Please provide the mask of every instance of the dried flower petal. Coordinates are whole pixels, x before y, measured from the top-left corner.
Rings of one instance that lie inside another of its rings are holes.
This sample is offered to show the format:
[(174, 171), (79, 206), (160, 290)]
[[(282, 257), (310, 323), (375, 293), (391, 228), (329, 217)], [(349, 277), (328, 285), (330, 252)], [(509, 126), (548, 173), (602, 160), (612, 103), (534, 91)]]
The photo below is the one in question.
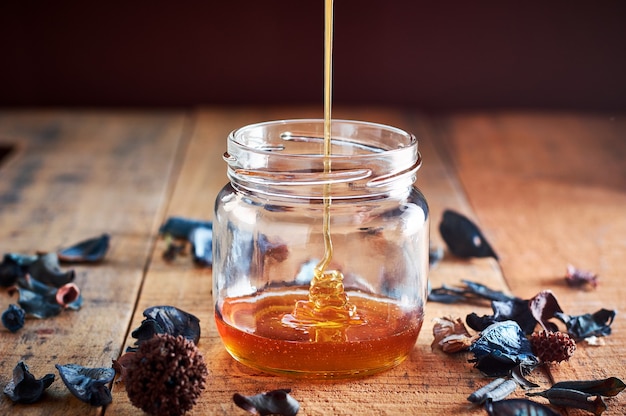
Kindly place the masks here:
[(107, 385), (112, 381), (115, 375), (115, 371), (111, 368), (89, 368), (74, 364), (70, 364), (62, 365), (56, 364), (56, 367), (64, 383), (73, 395), (79, 399), (94, 406), (103, 406), (112, 402), (112, 398), (111, 393)]
[(65, 272), (61, 270), (57, 253), (51, 252), (49, 253), (40, 253), (38, 256), (36, 261), (28, 266), (27, 271), (33, 278), (42, 283), (53, 286), (57, 288), (74, 280), (75, 276), (74, 270), (69, 270)]
[(154, 306), (144, 310), (143, 314), (146, 318), (155, 320), (158, 325), (162, 328), (165, 333), (175, 336), (181, 335), (185, 338), (190, 340), (196, 344), (200, 341), (200, 321), (196, 316), (173, 306)]
[(68, 283), (60, 287), (57, 291), (55, 297), (57, 303), (62, 307), (66, 308), (75, 303), (79, 299), (80, 295), (80, 290), (76, 285), (72, 283)]
[(568, 265), (565, 280), (568, 285), (572, 287), (581, 287), (590, 286), (596, 289), (598, 282), (598, 276), (594, 272), (578, 269), (572, 265)]
[(11, 304), (8, 309), (3, 312), (1, 319), (4, 326), (11, 332), (16, 332), (24, 326), (26, 313), (22, 308), (17, 305)]
[(39, 400), (43, 394), (45, 389), (51, 385), (55, 378), (54, 374), (47, 374), (40, 379), (36, 379), (29, 371), (28, 367), (24, 362), (20, 361), (13, 370), (13, 377), (5, 387), (4, 392), (12, 401), (20, 403), (30, 404)]
[(475, 338), (471, 336), (460, 318), (454, 319), (449, 317), (445, 317), (443, 318), (436, 318), (433, 330), (434, 339), (430, 347), (439, 346), (445, 353), (452, 353), (467, 350)]
[(189, 240), (190, 233), (196, 228), (201, 227), (212, 229), (212, 222), (181, 217), (174, 216), (168, 218), (165, 223), (160, 226), (159, 233), (162, 235), (170, 235), (172, 238), (179, 239)]
[(133, 405), (152, 415), (159, 416), (179, 416), (192, 409), (205, 386), (208, 371), (202, 355), (194, 343), (180, 336), (175, 337), (168, 334), (160, 334), (141, 344), (138, 351), (132, 355), (131, 359), (126, 368), (125, 385), (128, 396)]
[(57, 254), (60, 261), (68, 263), (95, 263), (103, 260), (109, 248), (110, 235), (106, 234), (85, 240), (63, 249), (59, 250)]
[(238, 393), (234, 393), (233, 400), (237, 406), (253, 414), (257, 414), (261, 416), (273, 415), (290, 416), (294, 416), (298, 413), (300, 406), (298, 402), (290, 394), (291, 389), (279, 389), (251, 396), (245, 396)]
[(537, 322), (529, 308), (529, 301), (516, 298), (501, 301), (495, 300), (490, 303), (494, 313), (493, 315), (484, 315), (481, 317), (474, 313), (468, 314), (466, 321), (469, 327), (477, 331), (481, 331), (496, 322), (511, 321), (515, 321), (521, 328), (525, 334), (531, 334), (535, 329)]
[(489, 416), (518, 416), (522, 415), (545, 416), (559, 416), (559, 413), (542, 404), (526, 399), (506, 399), (508, 400), (494, 401), (488, 401), (485, 406), (486, 409)]
[(556, 317), (566, 324), (568, 333), (576, 340), (580, 340), (592, 336), (605, 336), (611, 333), (611, 325), (616, 315), (616, 311), (612, 310), (602, 309), (592, 314), (587, 314), (576, 316), (570, 316), (564, 313), (555, 313)]
[(440, 233), (452, 254), (461, 258), (478, 257), (491, 257), (498, 258), (478, 227), (466, 217), (458, 213), (451, 210), (446, 210), (443, 214), (443, 218), (439, 226)]
[(23, 278), (26, 273), (26, 268), (17, 255), (13, 254), (5, 254), (2, 263), (0, 263), (0, 286), (5, 287), (9, 287), (15, 284), (19, 278)]
[(517, 299), (517, 298), (504, 293), (504, 292), (491, 289), (485, 285), (467, 280), (461, 280), (465, 284), (465, 288), (459, 288), (443, 285), (439, 288), (433, 289), (429, 295), (428, 300), (444, 303), (469, 302), (475, 302), (478, 300), (503, 301), (509, 301)]
[(542, 326), (545, 331), (555, 331), (558, 329), (549, 319), (555, 318), (557, 313), (561, 313), (563, 312), (556, 299), (556, 298), (552, 292), (548, 290), (544, 290), (529, 300), (529, 308), (533, 316), (536, 320)]
[(525, 368), (534, 368), (539, 362), (536, 356), (532, 353), (532, 349), (530, 343), (517, 323), (513, 321), (505, 321), (492, 324), (481, 333), (479, 338), (470, 346), (470, 350), (475, 356), (474, 362), (476, 367), (486, 375), (495, 377), (506, 375), (515, 367), (519, 365)]
[(47, 295), (43, 295), (28, 289), (18, 288), (16, 290), (18, 294), (18, 302), (28, 316), (42, 319), (58, 315), (63, 309), (55, 300), (55, 292), (54, 290)]

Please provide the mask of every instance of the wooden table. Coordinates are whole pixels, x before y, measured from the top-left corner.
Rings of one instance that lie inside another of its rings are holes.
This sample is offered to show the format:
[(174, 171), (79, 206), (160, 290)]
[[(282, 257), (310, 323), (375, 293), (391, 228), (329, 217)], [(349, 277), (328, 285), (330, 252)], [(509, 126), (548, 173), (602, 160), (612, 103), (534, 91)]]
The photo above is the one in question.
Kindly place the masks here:
[[(292, 387), (292, 395), (301, 403), (301, 415), (486, 414), (482, 408), (472, 408), (465, 397), (488, 381), (471, 365), (468, 354), (447, 355), (431, 348), (433, 318), (445, 316), (464, 317), (467, 313), (491, 314), (489, 306), (429, 304), (421, 334), (410, 358), (396, 368), (372, 377), (343, 382), (314, 382), (264, 375), (236, 363), (225, 351), (216, 332), (211, 295), (211, 270), (194, 267), (188, 257), (167, 264), (161, 257), (167, 243), (158, 237), (158, 226), (169, 216), (212, 219), (215, 195), (226, 181), (223, 153), (228, 132), (249, 123), (280, 118), (321, 117), (321, 108), (203, 108), (191, 111), (89, 110), (0, 110), (0, 145), (13, 149), (0, 163), (0, 249), (2, 253), (48, 251), (103, 233), (111, 234), (111, 248), (103, 264), (74, 267), (85, 302), (81, 310), (42, 320), (30, 319), (17, 334), (0, 329), (0, 386), (4, 388), (17, 361), (24, 360), (37, 377), (54, 372), (57, 378), (40, 404), (15, 406), (4, 394), (0, 400), (0, 414), (84, 415), (89, 414), (133, 415), (142, 413), (130, 405), (122, 384), (113, 384), (113, 403), (105, 409), (91, 407), (72, 396), (58, 378), (54, 364), (76, 363), (88, 367), (109, 366), (133, 340), (128, 332), (139, 326), (144, 308), (156, 305), (173, 305), (199, 316), (203, 332), (199, 345), (209, 364), (210, 381), (192, 415), (247, 414), (232, 403), (232, 393), (254, 394), (277, 388)], [(565, 312), (576, 315), (607, 308), (619, 311), (603, 347), (580, 343), (573, 359), (532, 375), (533, 380), (547, 388), (551, 381), (616, 377), (626, 380), (626, 260), (626, 114), (591, 114), (531, 112), (490, 112), (428, 116), (408, 109), (336, 108), (333, 116), (380, 122), (397, 126), (418, 134), (424, 163), (416, 182), (430, 202), (432, 241), (443, 246), (437, 227), (444, 209), (452, 208), (477, 221), (501, 258), (498, 263), (493, 259), (462, 260), (447, 254), (430, 276), (433, 287), (459, 284), (462, 278), (477, 281), (526, 299), (545, 289), (552, 289)], [(585, 291), (568, 287), (563, 280), (568, 263), (599, 273), (598, 289)], [(626, 393), (608, 399), (607, 415), (622, 415), (626, 406)], [(2, 311), (16, 300), (5, 293), (0, 293)], [(569, 410), (568, 415), (587, 414)]]

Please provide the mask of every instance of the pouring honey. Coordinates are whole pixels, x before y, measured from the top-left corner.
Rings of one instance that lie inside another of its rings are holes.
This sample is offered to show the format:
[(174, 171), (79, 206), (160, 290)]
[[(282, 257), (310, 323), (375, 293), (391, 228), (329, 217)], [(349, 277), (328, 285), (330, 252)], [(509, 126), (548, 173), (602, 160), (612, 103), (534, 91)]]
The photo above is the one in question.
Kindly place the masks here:
[(428, 266), (428, 208), (425, 198), (413, 185), (421, 162), (415, 136), (396, 128), (368, 122), (331, 119), (333, 0), (325, 0), (324, 120), (284, 120), (254, 124), (234, 131), (229, 136), (226, 159), (230, 182), (218, 195), (215, 208), (213, 277), (216, 325), (227, 351), (241, 363), (269, 373), (312, 378), (343, 378), (371, 374), (397, 365), (411, 353), (422, 324)]

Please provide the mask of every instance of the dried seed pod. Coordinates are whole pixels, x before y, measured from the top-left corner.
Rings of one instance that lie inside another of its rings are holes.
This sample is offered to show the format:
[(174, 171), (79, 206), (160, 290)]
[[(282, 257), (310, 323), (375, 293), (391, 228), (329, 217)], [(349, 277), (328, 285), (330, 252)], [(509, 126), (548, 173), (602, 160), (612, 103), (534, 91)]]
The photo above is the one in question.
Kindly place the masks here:
[(590, 286), (595, 289), (598, 283), (598, 276), (594, 272), (578, 269), (570, 264), (567, 268), (565, 280), (568, 285), (572, 287), (581, 287)]
[(553, 385), (553, 388), (558, 388), (575, 390), (594, 395), (599, 395), (607, 397), (615, 396), (625, 389), (626, 387), (625, 383), (617, 377), (610, 377), (605, 379), (595, 380), (569, 381), (558, 382)]
[(486, 401), (485, 408), (489, 416), (518, 416), (522, 415), (545, 416), (561, 416), (557, 412), (542, 404), (526, 399), (506, 399), (508, 400), (494, 401)]
[(69, 247), (62, 249), (57, 252), (58, 257), (61, 262), (70, 263), (95, 263), (103, 260), (109, 248), (110, 235), (106, 234), (99, 235), (100, 236), (84, 240)]
[(576, 343), (568, 334), (561, 332), (540, 331), (532, 334), (530, 338), (530, 342), (532, 346), (532, 350), (542, 362), (555, 362), (568, 361), (569, 359), (574, 353), (576, 349)]
[(38, 401), (41, 397), (46, 389), (51, 385), (55, 378), (54, 374), (47, 374), (40, 379), (36, 379), (29, 371), (28, 366), (21, 360), (13, 370), (13, 376), (4, 389), (4, 393), (14, 402), (29, 404)]
[(594, 395), (575, 390), (552, 387), (549, 389), (542, 392), (530, 393), (526, 393), (527, 396), (540, 396), (548, 399), (551, 404), (555, 406), (570, 407), (576, 408), (588, 411), (597, 416), (602, 414), (607, 408), (607, 406), (602, 397), (598, 395), (593, 399)]
[(292, 389), (279, 389), (251, 396), (245, 396), (238, 393), (234, 393), (233, 400), (237, 406), (253, 414), (257, 414), (261, 416), (273, 415), (288, 416), (294, 416), (298, 413), (300, 406), (298, 402), (289, 394)]
[(56, 367), (64, 383), (73, 395), (82, 401), (98, 407), (106, 405), (112, 402), (112, 397), (108, 385), (113, 379), (115, 375), (113, 368), (89, 368), (74, 364), (68, 364), (64, 365), (56, 364)]
[(55, 297), (56, 302), (63, 307), (66, 308), (78, 301), (80, 297), (80, 289), (73, 283), (69, 283), (60, 287), (57, 291)]
[(180, 416), (192, 409), (205, 386), (208, 370), (203, 357), (194, 343), (181, 336), (174, 337), (168, 334), (158, 334), (151, 339), (142, 343), (137, 352), (133, 353), (126, 365), (125, 384), (128, 397), (133, 405), (154, 416)]
[(17, 305), (11, 304), (8, 309), (3, 312), (1, 319), (4, 326), (11, 332), (16, 332), (24, 326), (26, 313), (22, 308)]
[(516, 381), (512, 379), (498, 378), (491, 382), (471, 394), (467, 399), (469, 401), (476, 404), (481, 404), (488, 400), (495, 401), (502, 400), (515, 391), (518, 385)]

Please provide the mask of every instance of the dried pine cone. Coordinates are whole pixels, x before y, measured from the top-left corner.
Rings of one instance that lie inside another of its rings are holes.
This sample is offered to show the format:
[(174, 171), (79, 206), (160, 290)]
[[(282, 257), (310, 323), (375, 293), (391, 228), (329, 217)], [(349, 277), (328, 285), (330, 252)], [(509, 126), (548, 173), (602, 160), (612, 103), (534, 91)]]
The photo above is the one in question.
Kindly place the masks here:
[(567, 334), (562, 332), (551, 332), (543, 330), (545, 331), (536, 332), (532, 334), (530, 340), (533, 351), (542, 362), (556, 362), (567, 361), (573, 354), (576, 349), (575, 341)]
[(202, 356), (194, 343), (181, 336), (175, 337), (168, 334), (158, 334), (142, 343), (126, 368), (125, 381), (126, 390), (130, 400), (133, 405), (154, 416), (177, 416), (182, 415), (193, 407), (205, 386), (206, 378), (208, 373), (206, 365)]

